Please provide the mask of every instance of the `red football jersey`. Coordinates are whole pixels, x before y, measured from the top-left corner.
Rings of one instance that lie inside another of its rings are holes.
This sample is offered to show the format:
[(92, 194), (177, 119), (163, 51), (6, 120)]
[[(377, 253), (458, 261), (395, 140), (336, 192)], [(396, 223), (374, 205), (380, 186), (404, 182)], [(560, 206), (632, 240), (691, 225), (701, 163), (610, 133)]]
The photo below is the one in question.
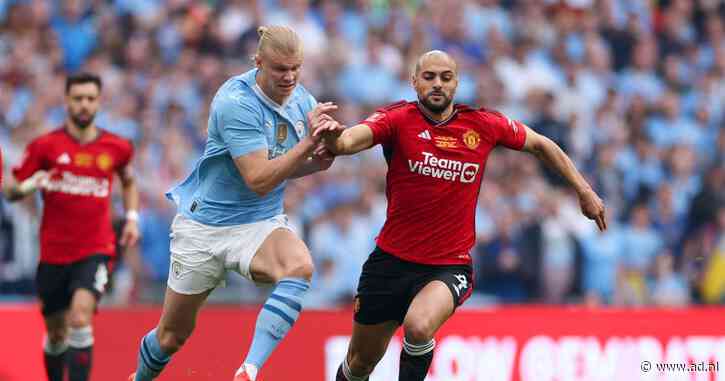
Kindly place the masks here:
[(84, 144), (79, 143), (64, 127), (37, 138), (27, 146), (20, 166), (13, 169), (13, 174), (17, 181), (22, 181), (30, 177), (39, 170), (48, 171), (51, 175), (48, 185), (42, 192), (44, 205), (40, 236), (41, 240), (40, 262), (55, 264), (67, 264), (95, 254), (115, 255), (115, 235), (112, 228), (111, 217), (111, 195), (114, 175), (127, 166), (131, 160), (134, 148), (130, 142), (114, 134), (101, 130), (99, 135), (94, 141)]
[(420, 110), (417, 102), (400, 102), (378, 111), (363, 122), (372, 129), (374, 144), (382, 144), (388, 166), (386, 181), (387, 219), (377, 239), (378, 246), (385, 251), (406, 261), (436, 265), (471, 264), (470, 251), (475, 242), (475, 210), (488, 155), (495, 146), (500, 145), (519, 150), (523, 147), (526, 137), (525, 126), (494, 111), (477, 110), (457, 104), (451, 116), (445, 121), (437, 122), (429, 118)]

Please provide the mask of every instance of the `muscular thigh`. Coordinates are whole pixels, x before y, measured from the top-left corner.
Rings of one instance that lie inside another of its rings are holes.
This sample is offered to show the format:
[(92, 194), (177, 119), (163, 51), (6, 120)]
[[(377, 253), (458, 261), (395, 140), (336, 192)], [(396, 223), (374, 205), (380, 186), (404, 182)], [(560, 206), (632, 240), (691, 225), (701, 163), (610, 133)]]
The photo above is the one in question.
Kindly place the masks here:
[[(472, 274), (470, 266), (441, 266), (432, 268), (430, 272), (420, 277), (414, 290), (414, 296), (406, 314), (404, 324), (406, 331), (416, 331), (414, 335), (431, 335), (438, 330), (443, 323), (452, 315), (457, 307), (464, 303), (470, 295), (472, 288), (471, 278)], [(412, 332), (406, 332), (407, 336)]]
[(298, 267), (308, 266), (312, 266), (312, 262), (309, 251), (303, 241), (293, 232), (286, 228), (275, 228), (265, 239), (253, 257), (250, 264), (250, 272), (252, 277), (256, 282), (267, 283), (273, 283), (279, 281), (284, 275), (289, 273)]

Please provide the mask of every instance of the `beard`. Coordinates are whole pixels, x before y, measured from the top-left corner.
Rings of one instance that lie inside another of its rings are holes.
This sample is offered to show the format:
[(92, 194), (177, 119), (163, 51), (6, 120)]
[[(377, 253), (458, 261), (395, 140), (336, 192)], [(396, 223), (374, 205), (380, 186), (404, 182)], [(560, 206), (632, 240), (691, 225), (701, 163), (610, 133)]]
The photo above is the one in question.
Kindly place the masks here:
[(425, 97), (419, 97), (420, 103), (430, 111), (436, 114), (440, 114), (447, 109), (450, 104), (451, 104), (452, 99), (445, 95), (439, 95), (443, 98), (443, 102), (437, 104), (433, 103), (429, 100), (431, 96), (431, 92)]
[(92, 114), (88, 115), (89, 116), (85, 118), (84, 119), (83, 114), (78, 113), (80, 114), (71, 115), (71, 119), (72, 121), (78, 128), (83, 129), (87, 128), (94, 121), (95, 115), (96, 114)]

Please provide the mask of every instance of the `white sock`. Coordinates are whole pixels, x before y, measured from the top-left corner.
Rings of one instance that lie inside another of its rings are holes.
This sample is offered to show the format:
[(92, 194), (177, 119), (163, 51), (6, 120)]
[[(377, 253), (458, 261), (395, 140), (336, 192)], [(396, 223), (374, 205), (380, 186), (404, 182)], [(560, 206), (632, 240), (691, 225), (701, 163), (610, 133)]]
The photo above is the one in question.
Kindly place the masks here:
[(258, 369), (255, 365), (249, 364), (243, 364), (238, 370), (235, 375), (239, 375), (240, 374), (246, 370), (247, 373), (250, 377), (252, 381), (255, 381), (258, 373)]

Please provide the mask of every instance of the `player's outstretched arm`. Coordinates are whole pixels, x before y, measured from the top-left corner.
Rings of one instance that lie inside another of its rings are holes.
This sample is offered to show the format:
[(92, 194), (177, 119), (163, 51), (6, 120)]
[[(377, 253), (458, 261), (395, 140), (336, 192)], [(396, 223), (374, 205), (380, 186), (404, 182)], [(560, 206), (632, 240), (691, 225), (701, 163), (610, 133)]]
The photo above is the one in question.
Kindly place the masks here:
[(359, 124), (349, 128), (345, 129), (339, 132), (325, 132), (322, 134), (325, 145), (330, 152), (335, 155), (351, 155), (372, 147), (374, 142), (373, 137), (373, 133), (370, 127), (365, 124)]
[(606, 223), (605, 212), (603, 202), (579, 172), (576, 168), (571, 160), (558, 145), (546, 137), (538, 134), (526, 126), (526, 139), (523, 150), (533, 154), (539, 159), (555, 170), (568, 181), (576, 191), (579, 198), (582, 213), (587, 217), (595, 221), (600, 230), (604, 231), (606, 228)]

